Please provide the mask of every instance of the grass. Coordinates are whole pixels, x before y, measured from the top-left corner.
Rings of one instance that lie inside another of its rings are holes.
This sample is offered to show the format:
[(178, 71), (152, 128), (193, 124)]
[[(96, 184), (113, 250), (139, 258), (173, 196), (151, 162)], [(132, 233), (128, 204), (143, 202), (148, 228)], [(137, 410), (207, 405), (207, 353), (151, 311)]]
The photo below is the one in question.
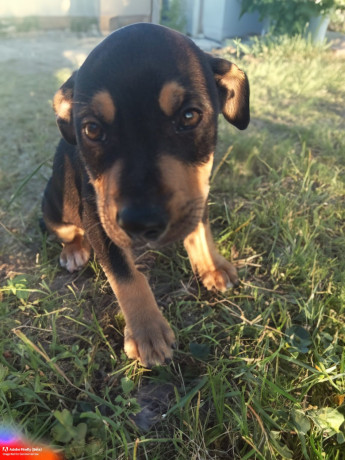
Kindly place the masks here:
[[(224, 295), (205, 292), (191, 274), (186, 255), (180, 245), (157, 254), (154, 265), (149, 254), (150, 280), (160, 305), (178, 336), (178, 347), (173, 364), (147, 372), (128, 360), (122, 350), (123, 320), (111, 291), (96, 261), (91, 261), (87, 269), (76, 275), (68, 275), (57, 266), (58, 244), (41, 236), (37, 224), (40, 196), (50, 168), (57, 132), (48, 102), (69, 69), (40, 74), (40, 92), (36, 90), (38, 74), (28, 78), (8, 68), (2, 71), (0, 84), (2, 112), (10, 111), (2, 122), (0, 156), (3, 165), (1, 187), (3, 262), (0, 314), (0, 415), (6, 424), (20, 427), (28, 437), (62, 447), (68, 459), (289, 459), (319, 459), (340, 460), (345, 458), (345, 271), (344, 252), (345, 192), (343, 80), (345, 61), (325, 48), (314, 48), (298, 39), (275, 42), (256, 41), (249, 49), (239, 44), (237, 56), (224, 56), (239, 62), (250, 78), (252, 123), (246, 132), (239, 132), (221, 120), (217, 157), (218, 161), (210, 199), (210, 213), (220, 252), (237, 262), (243, 287)], [(174, 393), (162, 419), (148, 432), (139, 431), (130, 420), (130, 414), (137, 411), (136, 392), (150, 383), (173, 383)]]

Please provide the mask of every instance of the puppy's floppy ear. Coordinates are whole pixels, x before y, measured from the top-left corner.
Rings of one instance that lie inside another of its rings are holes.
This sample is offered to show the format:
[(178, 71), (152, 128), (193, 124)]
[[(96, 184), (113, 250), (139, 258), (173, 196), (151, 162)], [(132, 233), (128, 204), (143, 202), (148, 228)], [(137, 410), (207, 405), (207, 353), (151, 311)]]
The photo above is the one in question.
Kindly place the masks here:
[(229, 122), (239, 129), (244, 130), (248, 125), (250, 120), (249, 99), (249, 83), (246, 74), (238, 68), (235, 64), (223, 59), (210, 57), (211, 68), (212, 68), (217, 85), (221, 109), (222, 112), (227, 121)]
[(65, 82), (54, 96), (53, 105), (56, 115), (57, 123), (64, 139), (71, 144), (76, 145), (76, 138), (73, 120), (73, 98), (75, 79), (78, 72), (74, 72), (69, 79)]

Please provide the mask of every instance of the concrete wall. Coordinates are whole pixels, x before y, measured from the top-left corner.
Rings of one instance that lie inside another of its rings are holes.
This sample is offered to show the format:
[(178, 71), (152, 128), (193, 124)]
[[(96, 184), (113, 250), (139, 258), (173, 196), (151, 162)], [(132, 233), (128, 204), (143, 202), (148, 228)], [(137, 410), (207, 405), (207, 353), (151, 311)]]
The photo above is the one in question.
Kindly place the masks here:
[(256, 13), (245, 14), (240, 18), (241, 8), (241, 0), (204, 0), (203, 19), (203, 30), (205, 37), (215, 40), (221, 41), (225, 38), (232, 37), (240, 37), (251, 34), (257, 34), (261, 32), (263, 25), (259, 20), (259, 15)]
[(151, 0), (100, 0), (100, 6), (101, 14), (111, 16), (122, 16), (145, 15), (150, 15), (151, 11)]
[(86, 28), (90, 24), (98, 24), (101, 31), (106, 33), (115, 29), (134, 22), (146, 22), (150, 21), (159, 22), (160, 0), (0, 0), (0, 23), (5, 21), (16, 26), (18, 30), (33, 29), (37, 28), (42, 29), (70, 28), (77, 31), (79, 27), (83, 28), (83, 23)]
[(2, 0), (0, 3), (0, 17), (5, 17), (9, 18), (14, 17), (39, 16), (63, 16), (69, 14), (70, 4), (70, 0), (7, 0)]
[(149, 22), (151, 19), (151, 0), (100, 0), (100, 30), (105, 33), (135, 22)]
[(151, 12), (151, 0), (30, 0), (1, 0), (0, 5), (0, 17), (14, 17), (37, 16), (62, 16), (66, 15), (79, 16), (93, 16), (99, 12), (105, 16), (126, 16), (143, 15), (150, 16)]

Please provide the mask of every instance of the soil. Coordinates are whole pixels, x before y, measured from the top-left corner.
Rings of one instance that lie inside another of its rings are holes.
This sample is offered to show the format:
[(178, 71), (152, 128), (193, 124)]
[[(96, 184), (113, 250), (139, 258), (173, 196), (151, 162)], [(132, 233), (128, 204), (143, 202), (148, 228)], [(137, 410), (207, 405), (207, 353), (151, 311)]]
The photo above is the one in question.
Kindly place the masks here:
[(6, 63), (16, 70), (24, 74), (37, 73), (37, 69), (50, 70), (65, 66), (76, 68), (80, 66), (90, 52), (104, 37), (100, 36), (86, 37), (80, 36), (67, 32), (46, 32), (44, 33), (26, 34), (10, 37), (0, 38), (0, 65)]

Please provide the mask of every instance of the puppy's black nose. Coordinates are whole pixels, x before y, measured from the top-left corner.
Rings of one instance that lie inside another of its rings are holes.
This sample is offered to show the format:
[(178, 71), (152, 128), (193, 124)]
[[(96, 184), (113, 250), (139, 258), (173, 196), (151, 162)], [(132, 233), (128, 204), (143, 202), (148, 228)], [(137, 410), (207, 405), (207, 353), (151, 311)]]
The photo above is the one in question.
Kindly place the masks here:
[(141, 207), (127, 206), (129, 207), (124, 207), (117, 213), (117, 224), (131, 237), (143, 237), (148, 240), (157, 240), (167, 227), (167, 219), (165, 213), (160, 208), (154, 207)]

